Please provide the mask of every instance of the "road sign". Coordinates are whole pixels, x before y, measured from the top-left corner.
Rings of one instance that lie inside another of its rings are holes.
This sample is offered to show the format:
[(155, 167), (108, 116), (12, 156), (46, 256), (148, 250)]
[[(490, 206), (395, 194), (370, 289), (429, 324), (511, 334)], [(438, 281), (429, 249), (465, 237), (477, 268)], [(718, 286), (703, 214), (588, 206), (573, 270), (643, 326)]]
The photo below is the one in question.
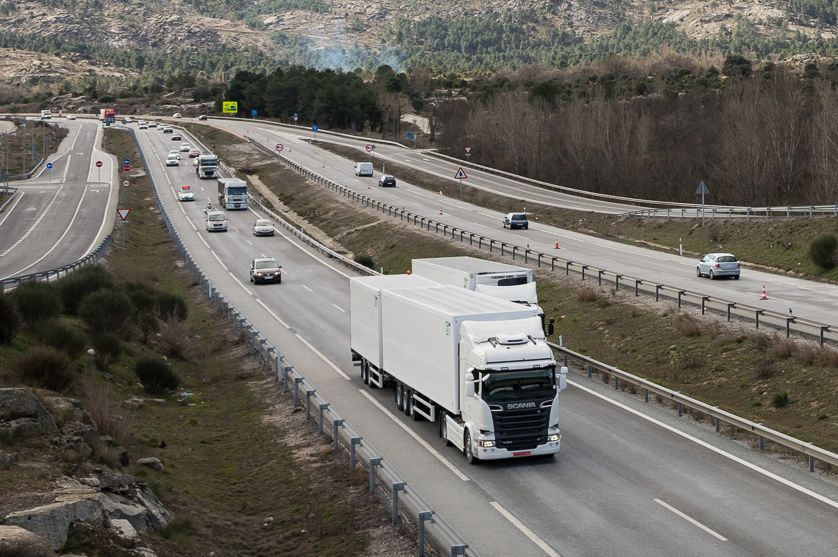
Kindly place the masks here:
[(277, 144), (275, 148), (277, 152), (282, 152), (284, 148), (283, 144)]
[(236, 114), (238, 111), (238, 101), (222, 101), (222, 109), (223, 113), (228, 114)]
[(369, 153), (373, 152), (375, 150), (375, 146), (372, 144), (366, 144), (365, 146), (365, 150)]
[(468, 146), (466, 147), (465, 148), (465, 152), (466, 154), (470, 154), (471, 148), (472, 147)]
[(122, 186), (126, 188), (130, 186), (130, 181), (126, 180), (125, 179), (122, 183)]
[(317, 124), (313, 124), (311, 128), (314, 133), (317, 133), (315, 132), (319, 131), (319, 126)]
[(256, 109), (251, 109), (250, 113), (252, 118), (256, 118), (258, 115), (258, 110)]
[(130, 159), (126, 158), (122, 160), (124, 166), (125, 165), (130, 165), (131, 163)]
[(125, 164), (127, 165), (123, 165), (123, 172), (129, 172), (131, 169), (131, 165), (129, 164)]
[(53, 166), (54, 166), (52, 162), (50, 162), (46, 164), (46, 167), (48, 170), (53, 168)]
[(295, 124), (296, 124), (299, 118), (299, 114), (296, 112), (292, 115)]
[(408, 131), (406, 134), (406, 139), (409, 141), (413, 141), (415, 138), (415, 136), (413, 132), (412, 131)]
[(119, 217), (123, 222), (127, 221), (127, 218), (131, 210), (132, 209), (122, 208), (118, 208), (117, 213)]
[(97, 168), (101, 168), (103, 166), (103, 162), (101, 161), (96, 161), (95, 165)]
[(463, 179), (467, 179), (468, 177), (462, 167), (459, 167), (454, 177), (456, 179), (462, 180)]
[(696, 191), (697, 196), (698, 195), (703, 195), (708, 194), (711, 192), (710, 191), (706, 184), (702, 180), (699, 185)]

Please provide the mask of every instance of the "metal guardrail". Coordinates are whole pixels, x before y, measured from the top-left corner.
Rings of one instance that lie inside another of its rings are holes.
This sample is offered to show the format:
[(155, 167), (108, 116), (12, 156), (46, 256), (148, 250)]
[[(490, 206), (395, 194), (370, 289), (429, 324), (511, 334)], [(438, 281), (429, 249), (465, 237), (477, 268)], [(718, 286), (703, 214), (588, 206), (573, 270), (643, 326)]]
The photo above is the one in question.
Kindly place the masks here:
[(605, 282), (613, 285), (618, 292), (620, 288), (633, 290), (635, 296), (645, 295), (654, 296), (656, 302), (663, 298), (677, 302), (679, 310), (685, 303), (700, 308), (702, 315), (710, 311), (725, 316), (728, 322), (736, 319), (752, 323), (758, 331), (761, 325), (784, 331), (788, 338), (792, 333), (817, 339), (822, 347), (826, 340), (838, 342), (838, 326), (828, 324), (729, 300), (634, 277), (498, 240), (378, 201), (335, 182), (246, 136), (247, 140), (265, 152), (281, 159), (290, 167), (302, 175), (362, 205), (419, 227), (430, 232), (434, 232), (492, 253), (498, 252), (502, 256), (511, 256), (513, 260), (520, 259), (525, 263), (534, 262), (537, 267), (570, 276), (571, 272), (582, 279), (595, 281), (599, 287)]
[[(425, 556), (426, 543), (445, 549), (446, 556), (478, 556), (412, 486), (402, 479), (395, 468), (382, 458), (371, 443), (363, 439), (317, 390), (277, 347), (273, 346), (212, 284), (211, 280), (202, 272), (182, 240), (180, 234), (172, 222), (160, 196), (160, 190), (150, 173), (149, 178), (155, 191), (155, 204), (183, 260), (200, 284), (202, 290), (231, 323), (249, 348), (261, 361), (266, 371), (271, 374), (276, 385), (286, 394), (291, 392), (295, 408), (305, 408), (307, 421), (313, 421), (316, 426), (314, 431), (317, 436), (330, 437), (333, 454), (337, 455), (339, 448), (348, 451), (350, 469), (367, 468), (370, 494), (376, 494), (390, 503), (392, 525), (397, 525), (400, 519), (416, 523), (418, 555)], [(330, 250), (271, 212), (272, 217), (307, 243), (366, 273), (374, 272)], [(143, 164), (148, 168), (143, 152), (138, 147)]]
[(548, 342), (551, 347), (565, 356), (565, 366), (570, 361), (577, 362), (586, 369), (589, 379), (594, 370), (611, 375), (614, 379), (613, 384), (615, 389), (620, 389), (620, 381), (641, 387), (644, 402), (649, 402), (649, 393), (653, 393), (675, 404), (679, 418), (683, 413), (684, 408), (692, 409), (713, 418), (716, 432), (720, 433), (721, 423), (726, 423), (740, 430), (757, 436), (760, 449), (764, 449), (764, 443), (766, 439), (791, 450), (808, 456), (809, 470), (813, 472), (816, 460), (834, 466), (838, 466), (838, 455), (814, 445), (740, 417), (649, 381), (554, 343)]
[(11, 181), (23, 180), (31, 178), (31, 177), (45, 161), (45, 157), (41, 156), (43, 157), (28, 171), (24, 173), (15, 175), (11, 175), (7, 177), (7, 180)]
[(793, 216), (804, 216), (810, 218), (821, 216), (838, 216), (838, 204), (831, 205), (790, 206), (752, 207), (718, 206), (705, 206), (703, 211), (700, 206), (693, 206), (688, 210), (683, 208), (677, 209), (668, 208), (654, 209), (645, 209), (623, 213), (621, 216), (628, 217), (651, 218), (666, 218), (668, 222), (674, 219), (697, 218), (707, 218), (711, 220), (732, 220), (733, 218), (758, 219), (782, 218), (789, 219)]
[(107, 252), (112, 244), (112, 235), (108, 234), (93, 251), (75, 262), (56, 268), (45, 271), (12, 277), (0, 280), (0, 294), (15, 287), (20, 283), (38, 281), (49, 281), (61, 278), (82, 267), (96, 263), (107, 254)]

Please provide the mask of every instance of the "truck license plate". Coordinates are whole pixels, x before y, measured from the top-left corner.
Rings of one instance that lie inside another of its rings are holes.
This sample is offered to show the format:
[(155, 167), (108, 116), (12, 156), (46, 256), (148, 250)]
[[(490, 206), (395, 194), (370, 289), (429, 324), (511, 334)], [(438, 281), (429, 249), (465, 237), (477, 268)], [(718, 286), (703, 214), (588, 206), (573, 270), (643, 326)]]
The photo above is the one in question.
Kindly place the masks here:
[(513, 456), (516, 457), (530, 456), (533, 453), (530, 451), (515, 451), (517, 452), (513, 452)]

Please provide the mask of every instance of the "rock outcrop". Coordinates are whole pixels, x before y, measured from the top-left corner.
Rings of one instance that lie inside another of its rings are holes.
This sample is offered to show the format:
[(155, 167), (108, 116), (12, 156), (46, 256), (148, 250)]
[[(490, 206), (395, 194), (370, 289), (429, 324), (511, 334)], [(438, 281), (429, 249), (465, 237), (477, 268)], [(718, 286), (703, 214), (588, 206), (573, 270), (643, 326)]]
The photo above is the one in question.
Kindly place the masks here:
[(28, 437), (48, 435), (57, 433), (58, 429), (54, 417), (44, 406), (31, 389), (25, 388), (1, 388), (0, 393), (0, 439), (9, 442)]

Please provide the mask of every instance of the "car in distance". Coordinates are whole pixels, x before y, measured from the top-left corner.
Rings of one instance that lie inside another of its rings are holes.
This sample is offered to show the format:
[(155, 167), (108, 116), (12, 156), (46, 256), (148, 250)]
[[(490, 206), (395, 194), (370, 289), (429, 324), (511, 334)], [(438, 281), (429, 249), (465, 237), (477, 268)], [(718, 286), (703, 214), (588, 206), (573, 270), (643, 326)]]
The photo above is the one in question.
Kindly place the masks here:
[(149, 128), (157, 128), (158, 126), (158, 124), (157, 123), (152, 121), (153, 122), (149, 122), (148, 125)]
[(198, 118), (198, 120), (204, 121), (207, 120), (207, 116), (205, 115), (199, 115)]
[(526, 230), (528, 229), (528, 221), (526, 213), (508, 213), (503, 220), (503, 227), (511, 230), (513, 229), (520, 228)]
[(182, 118), (182, 114), (179, 112), (177, 112), (173, 114), (173, 118)]
[(201, 153), (199, 149), (193, 148), (191, 149), (190, 149), (188, 154), (189, 158), (194, 158), (198, 157)]
[(68, 120), (75, 120), (77, 119), (76, 115), (72, 114), (68, 114), (67, 117)]
[(180, 146), (179, 150), (182, 152), (189, 152), (191, 148), (191, 145), (188, 143), (184, 142), (180, 144)]
[(140, 121), (137, 128), (142, 130), (144, 129), (148, 129), (148, 127), (147, 123)]
[(180, 159), (181, 161), (181, 156), (179, 150), (170, 150), (167, 155), (168, 156), (176, 155), (179, 161)]
[(275, 234), (275, 230), (273, 224), (270, 220), (266, 219), (257, 219), (253, 227), (253, 236), (272, 236)]
[(210, 210), (206, 212), (206, 229), (211, 232), (216, 231), (222, 231), (226, 232), (227, 230), (228, 221), (224, 212), (216, 210)]
[(396, 187), (396, 178), (391, 175), (382, 175), (377, 182), (380, 187)]
[(179, 155), (171, 153), (167, 155), (166, 162), (166, 166), (179, 166), (179, 162), (180, 158)]
[(173, 133), (171, 140), (176, 141), (180, 141), (182, 140), (182, 136), (178, 133)]
[(740, 266), (738, 260), (733, 254), (727, 253), (711, 253), (705, 255), (698, 263), (696, 267), (696, 277), (706, 276), (712, 280), (723, 277), (731, 277), (737, 280), (740, 278)]
[(164, 126), (160, 128), (163, 134), (164, 133), (173, 133), (173, 128), (172, 128), (168, 126)]
[(190, 185), (181, 185), (178, 191), (178, 200), (182, 202), (185, 201), (194, 201), (194, 194), (192, 190)]
[(251, 264), (250, 273), (250, 281), (256, 284), (263, 282), (270, 282), (281, 283), (281, 267), (275, 258), (267, 257), (254, 258)]

